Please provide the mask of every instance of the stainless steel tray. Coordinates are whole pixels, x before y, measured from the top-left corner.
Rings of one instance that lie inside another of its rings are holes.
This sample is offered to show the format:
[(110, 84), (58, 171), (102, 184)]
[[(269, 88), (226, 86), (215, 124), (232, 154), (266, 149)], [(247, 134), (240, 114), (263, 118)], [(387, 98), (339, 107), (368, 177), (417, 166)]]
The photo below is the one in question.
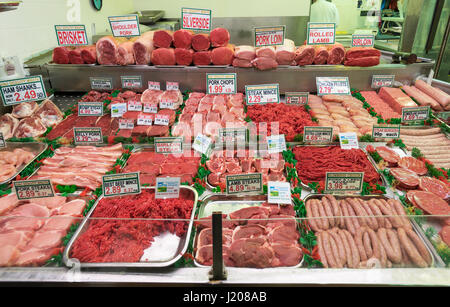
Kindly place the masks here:
[(28, 162), (28, 163), (18, 167), (15, 174), (6, 180), (0, 182), (0, 185), (3, 184), (7, 183), (14, 179), (21, 171), (35, 161), (37, 157), (41, 154), (47, 149), (48, 145), (49, 144), (37, 142), (10, 142), (6, 141), (6, 147), (0, 149), (0, 153), (4, 151), (11, 151), (18, 148), (25, 149), (29, 150), (30, 151), (35, 155), (33, 159)]
[[(422, 241), (425, 245), (432, 259), (431, 267), (445, 267), (444, 263), (436, 251), (431, 243), (420, 228), (414, 219), (409, 219), (412, 225), (414, 230), (418, 235)], [(337, 200), (345, 198), (360, 198), (364, 200), (368, 200), (373, 198), (382, 199), (390, 199), (382, 195), (366, 195), (362, 196), (356, 195), (333, 195)], [(321, 199), (326, 194), (308, 194), (303, 201), (305, 202), (310, 199)]]
[[(81, 268), (145, 268), (168, 267), (180, 259), (186, 251), (188, 247), (191, 233), (197, 205), (198, 197), (196, 190), (188, 186), (181, 185), (179, 189), (185, 189), (191, 191), (193, 196), (194, 202), (190, 219), (187, 231), (181, 238), (178, 248), (172, 259), (164, 261), (133, 262), (109, 263), (90, 263), (80, 262), (75, 258), (70, 258), (70, 254), (72, 246), (77, 239), (89, 226), (89, 219), (95, 210), (100, 200), (103, 199), (103, 195), (98, 198), (72, 237), (65, 249), (63, 255), (63, 262), (68, 267), (72, 267), (79, 264)], [(155, 187), (142, 187), (142, 189), (155, 189)]]
[[(207, 197), (203, 200), (199, 208), (198, 219), (211, 215), (213, 211), (220, 211), (224, 214), (230, 213), (245, 207), (258, 206), (267, 201), (267, 195), (228, 196), (224, 194), (215, 194)], [(195, 227), (194, 234), (195, 237), (193, 247), (194, 245), (194, 264), (198, 267), (207, 268), (211, 266), (202, 265), (196, 261), (195, 254), (197, 247), (197, 240), (198, 238), (197, 227)], [(288, 268), (296, 268), (301, 267), (303, 263), (304, 257), (302, 257), (301, 261), (296, 265)], [(281, 268), (287, 268), (285, 267), (278, 267)]]

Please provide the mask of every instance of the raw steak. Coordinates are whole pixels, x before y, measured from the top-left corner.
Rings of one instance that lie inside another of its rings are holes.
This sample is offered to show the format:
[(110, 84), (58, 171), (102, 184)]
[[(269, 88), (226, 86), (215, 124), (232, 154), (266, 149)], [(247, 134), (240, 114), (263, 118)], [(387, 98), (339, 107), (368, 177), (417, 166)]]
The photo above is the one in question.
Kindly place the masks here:
[(81, 56), (81, 52), (82, 48), (80, 47), (70, 50), (68, 56), (69, 56), (69, 60), (70, 64), (84, 64), (84, 62)]
[(164, 30), (158, 30), (154, 32), (153, 40), (154, 44), (155, 47), (164, 48), (170, 48), (174, 39), (172, 31)]
[(344, 61), (344, 65), (347, 66), (354, 66), (367, 67), (379, 65), (380, 57), (362, 57), (364, 58), (360, 58), (346, 59)]
[(192, 48), (196, 51), (207, 51), (210, 47), (210, 38), (208, 34), (200, 33), (201, 34), (197, 34), (192, 37)]
[(176, 48), (174, 52), (175, 52), (175, 57), (177, 66), (178, 65), (183, 65), (188, 66), (192, 64), (194, 52), (192, 49)]
[(397, 164), (399, 162), (400, 158), (400, 156), (394, 151), (384, 146), (377, 146), (375, 150), (380, 156), (382, 159), (389, 163), (389, 165), (393, 166)]
[(97, 61), (96, 49), (95, 45), (91, 45), (83, 48), (80, 53), (84, 63), (87, 64), (95, 64)]
[(448, 185), (442, 181), (436, 178), (432, 177), (421, 176), (420, 179), (419, 186), (421, 190), (431, 192), (437, 195), (443, 199), (447, 199), (450, 195), (450, 189)]
[(214, 66), (215, 65), (231, 65), (233, 61), (234, 55), (234, 51), (233, 46), (229, 45), (225, 47), (222, 47), (214, 48), (211, 53), (211, 60)]
[(447, 202), (435, 194), (430, 192), (420, 191), (415, 191), (412, 195), (415, 205), (427, 213), (431, 215), (450, 215), (450, 207)]
[(272, 261), (272, 266), (279, 267), (283, 266), (284, 267), (295, 266), (299, 264), (302, 258), (302, 251), (298, 245), (290, 245), (282, 243), (273, 243), (271, 246), (274, 252), (275, 257), (273, 263)]
[(401, 168), (392, 168), (391, 167), (390, 172), (394, 177), (394, 178), (398, 180), (401, 186), (407, 189), (412, 189), (418, 186), (419, 184), (419, 178), (416, 173), (407, 169)]
[(176, 65), (175, 52), (173, 48), (156, 48), (152, 53), (151, 57), (151, 61), (153, 65)]
[(193, 61), (194, 65), (210, 65), (211, 63), (211, 51), (207, 50), (209, 51), (198, 51), (194, 53), (193, 57)]
[(245, 267), (262, 268), (270, 266), (274, 257), (274, 252), (267, 243), (265, 239), (261, 238), (252, 238), (248, 239), (240, 239), (233, 242), (229, 248), (230, 252), (230, 256), (233, 261), (237, 267)]
[(53, 63), (58, 64), (69, 64), (69, 52), (70, 50), (66, 47), (57, 47), (53, 49), (52, 58)]
[(215, 28), (210, 32), (210, 36), (211, 46), (214, 47), (223, 47), (228, 45), (230, 39), (230, 35), (228, 31), (224, 28)]
[(182, 48), (187, 49), (191, 48), (192, 39), (193, 35), (194, 35), (192, 31), (184, 29), (180, 29), (180, 30), (175, 31), (173, 35), (173, 43), (176, 49), (177, 48)]
[(428, 171), (426, 167), (424, 162), (415, 158), (411, 157), (402, 157), (398, 162), (398, 166), (412, 171), (416, 173), (418, 175), (425, 175)]
[(315, 56), (315, 49), (313, 46), (303, 45), (298, 48), (297, 49), (295, 53), (295, 60), (299, 66), (309, 65), (313, 64), (313, 63)]

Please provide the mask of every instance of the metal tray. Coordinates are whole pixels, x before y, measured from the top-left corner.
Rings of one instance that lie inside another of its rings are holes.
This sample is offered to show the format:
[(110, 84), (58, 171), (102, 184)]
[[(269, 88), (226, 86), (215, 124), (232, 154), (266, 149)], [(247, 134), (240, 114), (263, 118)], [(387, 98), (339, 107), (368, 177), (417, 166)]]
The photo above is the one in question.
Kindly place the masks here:
[[(216, 194), (207, 197), (203, 200), (199, 208), (198, 217), (199, 219), (203, 217), (209, 216), (213, 213), (211, 212), (220, 210), (223, 214), (227, 214), (235, 211), (245, 207), (258, 206), (267, 201), (267, 195), (228, 196), (224, 194)], [(195, 237), (193, 247), (194, 245), (194, 252), (196, 252), (198, 235), (197, 231), (197, 227), (195, 227), (194, 234)], [(208, 268), (209, 266), (203, 265), (197, 262), (194, 255), (194, 264), (198, 267)], [(301, 267), (303, 263), (304, 257), (302, 257), (301, 261), (296, 265), (288, 268), (296, 268)], [(285, 268), (287, 267), (275, 267), (278, 268)]]
[[(134, 262), (92, 263), (79, 262), (76, 258), (70, 258), (70, 254), (72, 246), (79, 236), (87, 229), (89, 220), (100, 200), (103, 199), (103, 194), (99, 197), (83, 220), (66, 247), (63, 253), (63, 261), (66, 266), (69, 267), (79, 264), (81, 268), (145, 268), (168, 267), (180, 259), (186, 251), (188, 247), (191, 233), (197, 205), (198, 197), (196, 190), (188, 186), (181, 185), (179, 189), (185, 189), (191, 191), (193, 195), (194, 202), (190, 219), (187, 231), (181, 238), (178, 248), (172, 259), (163, 261)], [(155, 187), (142, 187), (142, 189), (155, 189)]]
[[(431, 267), (445, 267), (444, 263), (436, 251), (431, 243), (420, 228), (414, 219), (409, 219), (413, 227), (413, 229), (420, 238), (425, 245), (432, 259)], [(382, 199), (390, 199), (382, 195), (367, 195), (363, 196), (347, 194), (348, 195), (334, 195), (335, 199), (352, 198), (360, 198), (364, 200), (368, 200), (373, 198)], [(326, 194), (308, 194), (303, 201), (305, 202), (310, 199), (321, 199)]]
[(6, 147), (0, 149), (0, 153), (4, 151), (8, 151), (13, 150), (19, 148), (23, 149), (27, 149), (33, 153), (35, 155), (33, 159), (28, 162), (28, 163), (18, 167), (15, 174), (6, 180), (0, 182), (0, 185), (3, 184), (7, 183), (14, 179), (21, 171), (35, 161), (37, 157), (41, 154), (47, 149), (48, 145), (49, 144), (37, 142), (10, 142), (6, 141)]
[[(328, 144), (309, 145), (305, 144), (292, 146), (295, 147), (308, 147), (312, 146), (317, 147), (338, 146), (340, 146), (340, 144), (339, 143), (332, 143)], [(376, 164), (367, 152), (361, 148), (361, 144), (359, 143), (360, 144), (359, 149), (361, 149), (366, 156), (369, 162), (371, 163), (375, 170), (378, 170)], [(310, 191), (313, 195), (312, 189), (302, 181), (301, 180), (299, 176), (299, 180), (301, 181), (301, 186), (308, 191)], [(382, 184), (381, 185), (386, 188), (388, 188), (388, 185), (383, 176), (379, 176), (381, 177)]]

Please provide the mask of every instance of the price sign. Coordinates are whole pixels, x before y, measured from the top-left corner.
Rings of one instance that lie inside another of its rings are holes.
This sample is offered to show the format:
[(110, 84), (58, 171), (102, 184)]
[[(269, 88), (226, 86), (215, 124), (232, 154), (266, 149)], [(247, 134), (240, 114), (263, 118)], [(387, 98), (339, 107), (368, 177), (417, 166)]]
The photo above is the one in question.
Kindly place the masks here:
[(122, 88), (133, 89), (138, 89), (142, 88), (142, 81), (141, 76), (121, 76), (121, 80)]
[(103, 114), (103, 102), (78, 102), (78, 116), (102, 116)]
[(0, 133), (0, 148), (4, 148), (6, 147), (6, 143), (4, 139), (3, 133), (1, 131)]
[(326, 23), (308, 22), (307, 29), (307, 45), (319, 45), (334, 44), (335, 40), (336, 24), (334, 23)]
[(106, 175), (102, 176), (102, 185), (103, 195), (106, 197), (141, 193), (141, 190), (139, 178), (139, 172), (134, 172), (132, 173), (123, 173)]
[(155, 151), (157, 153), (170, 154), (174, 154), (183, 153), (183, 137), (158, 137), (154, 139)]
[(169, 115), (161, 114), (156, 114), (154, 123), (155, 125), (159, 125), (168, 126), (170, 121)]
[(153, 104), (148, 103), (144, 103), (143, 108), (143, 112), (146, 113), (157, 113), (158, 111), (158, 106)]
[(353, 34), (352, 37), (352, 47), (373, 47), (374, 45), (374, 35), (367, 35)]
[(283, 182), (269, 181), (268, 184), (268, 203), (283, 204), (292, 204), (291, 199), (291, 194), (290, 183), (288, 182)]
[(207, 73), (207, 82), (206, 86), (207, 90), (207, 94), (235, 94), (237, 85), (236, 77), (236, 73), (231, 73), (215, 74)]
[(382, 87), (392, 87), (394, 83), (395, 77), (394, 75), (374, 75), (373, 74), (372, 79), (371, 87), (375, 89)]
[(45, 87), (41, 75), (35, 76), (22, 78), (3, 81), (0, 81), (0, 92), (4, 107), (18, 104), (24, 102), (28, 102), (33, 101), (42, 100), (47, 98)]
[(157, 177), (156, 180), (156, 185), (155, 198), (158, 199), (179, 198), (180, 184), (180, 177)]
[(247, 128), (243, 127), (244, 128), (221, 128), (219, 129), (218, 142), (221, 143), (245, 143), (247, 140)]
[(125, 37), (138, 36), (140, 35), (139, 22), (138, 15), (132, 14), (133, 15), (116, 16), (112, 16), (108, 17), (111, 29), (114, 37)]
[(333, 127), (329, 127), (309, 126), (305, 126), (304, 129), (304, 141), (305, 143), (314, 144), (321, 144), (330, 143), (332, 142), (333, 134)]
[(160, 90), (160, 82), (150, 81), (148, 81), (148, 89), (155, 90)]
[(395, 139), (400, 137), (400, 125), (374, 125), (372, 131), (372, 137), (377, 138), (391, 138)]
[(308, 103), (309, 95), (309, 93), (307, 92), (286, 92), (285, 95), (286, 100), (286, 104), (295, 105), (304, 105)]
[(142, 108), (142, 103), (139, 101), (128, 101), (127, 103), (127, 107), (128, 111), (142, 111), (143, 107)]
[(90, 77), (91, 89), (94, 90), (112, 90), (113, 88), (113, 83), (112, 78), (100, 77)]
[(230, 195), (231, 194), (248, 193), (262, 193), (263, 189), (262, 178), (262, 173), (252, 173), (254, 174), (249, 174), (227, 175), (226, 178), (226, 193)]
[(103, 142), (102, 132), (100, 127), (75, 127), (73, 128), (74, 134), (74, 140), (76, 145), (89, 145), (101, 143)]
[(269, 154), (276, 153), (278, 153), (286, 150), (286, 148), (285, 137), (283, 133), (282, 135), (272, 135), (267, 137), (268, 151)]
[(211, 10), (205, 9), (182, 8), (181, 14), (182, 24), (182, 29), (194, 30), (198, 30), (211, 31)]
[(172, 109), (172, 110), (176, 109), (176, 106), (174, 102), (173, 101), (161, 100), (159, 105), (160, 107), (160, 109)]
[(248, 105), (257, 104), (276, 103), (280, 103), (279, 88), (279, 84), (266, 84), (264, 85), (246, 85), (245, 87), (246, 97), (246, 101)]
[(349, 133), (339, 133), (339, 135), (340, 145), (341, 149), (357, 149), (359, 148), (358, 139), (356, 133), (352, 132), (347, 132)]
[[(153, 117), (153, 115), (139, 114), (137, 120), (137, 125), (150, 126), (152, 125)], [(155, 123), (156, 125), (156, 120)]]
[(13, 184), (16, 195), (19, 200), (24, 200), (38, 198), (54, 197), (55, 195), (52, 183), (49, 179), (42, 179), (38, 180), (32, 180), (14, 181)]
[(166, 90), (179, 90), (179, 83), (177, 82), (172, 82), (166, 81)]
[(208, 156), (210, 151), (212, 142), (211, 138), (208, 137), (202, 134), (198, 134), (194, 140), (192, 147), (195, 150), (199, 152)]
[(134, 120), (132, 119), (128, 119), (120, 118), (119, 121), (119, 129), (124, 130), (130, 130), (134, 129)]
[(406, 107), (402, 108), (402, 122), (417, 121), (427, 120), (429, 119), (430, 111), (430, 106), (424, 106), (422, 107)]
[(333, 94), (338, 95), (351, 95), (350, 88), (348, 77), (316, 77), (317, 94), (320, 96)]
[(325, 185), (325, 189), (326, 193), (339, 193), (352, 192), (358, 193), (362, 192), (364, 172), (327, 172), (326, 175)]
[(280, 26), (258, 27), (254, 27), (254, 37), (255, 47), (274, 46), (279, 45), (283, 45), (284, 43), (286, 26), (282, 25)]
[(57, 38), (58, 44), (60, 46), (76, 46), (87, 45), (88, 41), (85, 26), (83, 25), (55, 25), (55, 30)]
[(127, 103), (113, 103), (115, 104), (111, 104), (111, 117), (122, 117), (125, 112), (126, 114), (127, 110)]

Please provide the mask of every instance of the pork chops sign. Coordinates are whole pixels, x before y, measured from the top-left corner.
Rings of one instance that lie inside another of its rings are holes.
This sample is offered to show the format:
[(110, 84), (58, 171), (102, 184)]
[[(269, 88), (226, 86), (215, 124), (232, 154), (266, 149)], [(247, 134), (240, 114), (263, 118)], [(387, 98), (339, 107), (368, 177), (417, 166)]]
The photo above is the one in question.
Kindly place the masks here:
[(308, 22), (307, 31), (307, 45), (318, 45), (335, 44), (335, 35), (336, 23), (322, 23)]
[(236, 73), (232, 73), (212, 74), (208, 73), (206, 76), (207, 84), (206, 88), (207, 90), (207, 94), (235, 94), (236, 92), (237, 82), (236, 77)]
[(286, 28), (283, 24), (282, 26), (266, 27), (258, 27), (254, 28), (255, 47), (260, 47), (271, 46), (282, 45), (284, 44), (285, 34), (285, 30)]
[(192, 30), (196, 30), (211, 31), (211, 10), (205, 9), (182, 8), (181, 14), (182, 24), (182, 29)]
[(60, 46), (78, 46), (87, 45), (88, 43), (87, 37), (86, 30), (84, 25), (55, 25), (55, 30), (57, 38), (58, 44)]
[(5, 106), (9, 106), (21, 103), (26, 102), (41, 100), (47, 98), (45, 87), (43, 83), (42, 76), (34, 76), (10, 80), (2, 81), (0, 83), (0, 92), (4, 107)]

